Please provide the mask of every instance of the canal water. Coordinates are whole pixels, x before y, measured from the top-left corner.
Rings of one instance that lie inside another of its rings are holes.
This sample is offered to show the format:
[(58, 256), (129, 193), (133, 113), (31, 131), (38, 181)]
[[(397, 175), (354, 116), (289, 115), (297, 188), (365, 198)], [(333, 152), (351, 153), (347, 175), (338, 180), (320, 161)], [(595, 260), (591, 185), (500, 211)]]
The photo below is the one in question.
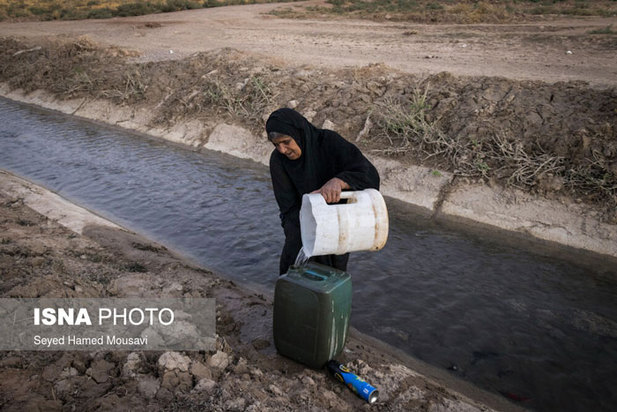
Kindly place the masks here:
[[(388, 199), (391, 227), (388, 243), (381, 252), (352, 253), (349, 268), (354, 284), (352, 324), (361, 331), (378, 338), (426, 362), (531, 409), (551, 411), (608, 411), (617, 409), (617, 270), (609, 265), (590, 268), (576, 265), (567, 259), (542, 254), (483, 235), (438, 224)], [(272, 291), (278, 275), (278, 256), (284, 239), (267, 169), (256, 163), (209, 151), (198, 152), (122, 130), (0, 99), (0, 167), (36, 182), (120, 224), (168, 246), (235, 281)]]

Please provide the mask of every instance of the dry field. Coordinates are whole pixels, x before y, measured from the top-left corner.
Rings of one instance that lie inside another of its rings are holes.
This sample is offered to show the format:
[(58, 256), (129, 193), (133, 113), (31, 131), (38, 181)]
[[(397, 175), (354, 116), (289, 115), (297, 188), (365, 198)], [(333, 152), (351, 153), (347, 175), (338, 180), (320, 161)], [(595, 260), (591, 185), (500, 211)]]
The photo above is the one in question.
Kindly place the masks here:
[[(554, 15), (577, 16), (597, 16), (608, 17), (617, 15), (617, 2), (613, 0), (443, 0), (328, 0), (323, 4), (311, 4), (299, 10), (288, 8), (277, 11), (275, 15), (298, 18), (336, 16), (379, 20), (408, 21), (427, 23), (511, 23), (517, 21), (535, 20), (539, 17)], [(286, 2), (273, 0), (100, 0), (22, 0), (18, 1), (0, 0), (0, 19), (41, 20), (68, 20), (135, 16), (156, 13), (231, 5), (278, 2)]]

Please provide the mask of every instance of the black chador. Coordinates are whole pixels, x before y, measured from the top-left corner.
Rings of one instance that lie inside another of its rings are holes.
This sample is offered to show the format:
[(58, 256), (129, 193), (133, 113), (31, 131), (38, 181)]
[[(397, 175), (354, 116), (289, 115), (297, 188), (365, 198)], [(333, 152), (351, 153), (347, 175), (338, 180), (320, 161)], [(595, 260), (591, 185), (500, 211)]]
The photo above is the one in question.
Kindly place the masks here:
[[(280, 261), (280, 274), (284, 274), (294, 262), (302, 245), (301, 241), (299, 217), (302, 195), (319, 189), (332, 178), (337, 177), (349, 185), (351, 190), (355, 191), (370, 188), (379, 189), (379, 175), (375, 168), (354, 144), (347, 141), (336, 132), (325, 129), (318, 129), (297, 112), (291, 109), (283, 108), (272, 113), (266, 124), (266, 130), (270, 139), (274, 133), (290, 136), (301, 149), (301, 156), (293, 161), (275, 149), (270, 158), (270, 170), (274, 193), (279, 207), (281, 221), (285, 235), (285, 242)], [(311, 260), (342, 270), (346, 270), (349, 254), (313, 257)]]

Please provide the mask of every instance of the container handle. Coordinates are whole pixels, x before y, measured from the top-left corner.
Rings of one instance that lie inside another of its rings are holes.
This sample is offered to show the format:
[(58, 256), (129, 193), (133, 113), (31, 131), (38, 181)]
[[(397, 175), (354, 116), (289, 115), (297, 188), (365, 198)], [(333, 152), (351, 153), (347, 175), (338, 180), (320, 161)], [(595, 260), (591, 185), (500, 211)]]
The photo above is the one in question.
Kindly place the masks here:
[(353, 191), (342, 191), (340, 195), (340, 198), (343, 199), (351, 199), (355, 201), (356, 199), (356, 193)]
[[(351, 202), (357, 201), (355, 192), (351, 191), (342, 191), (340, 195), (340, 199), (350, 199), (353, 201)], [(319, 193), (315, 193), (315, 195), (318, 195), (317, 199), (320, 199), (317, 201), (323, 204), (328, 205), (331, 205), (326, 202), (326, 201), (324, 197)], [(309, 194), (302, 195), (305, 196), (309, 195)], [(313, 195), (313, 193), (310, 194), (311, 195)]]
[(311, 278), (319, 278), (315, 280), (324, 281), (328, 279), (328, 278), (329, 277), (319, 273), (317, 273), (311, 270), (306, 270), (302, 272), (302, 276), (303, 276), (310, 279)]

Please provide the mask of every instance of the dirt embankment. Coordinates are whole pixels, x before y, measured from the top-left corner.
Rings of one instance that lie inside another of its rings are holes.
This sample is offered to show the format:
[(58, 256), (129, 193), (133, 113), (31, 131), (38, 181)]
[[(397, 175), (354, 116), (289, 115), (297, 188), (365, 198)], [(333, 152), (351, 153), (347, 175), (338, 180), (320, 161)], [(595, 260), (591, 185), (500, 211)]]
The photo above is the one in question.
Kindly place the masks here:
[(582, 81), (551, 83), (500, 78), (455, 76), (445, 73), (423, 76), (404, 73), (381, 65), (336, 70), (307, 66), (291, 66), (230, 49), (198, 53), (184, 59), (142, 63), (134, 62), (135, 52), (116, 47), (100, 47), (87, 38), (33, 42), (4, 38), (0, 74), (5, 95), (152, 134), (200, 148), (215, 149), (266, 163), (271, 148), (263, 136), (263, 122), (271, 111), (283, 105), (297, 109), (317, 125), (339, 131), (371, 157), (382, 175), (384, 194), (407, 201), (429, 210), (432, 215), (467, 219), (579, 248), (617, 257), (617, 90), (592, 88)]
[(280, 106), (291, 106), (305, 114), (316, 124), (334, 128), (366, 150), (410, 164), (421, 164), (476, 180), (491, 180), (505, 187), (516, 187), (541, 194), (574, 197), (598, 207), (606, 206), (604, 219), (616, 223), (617, 188), (617, 89), (592, 89), (585, 82), (550, 83), (489, 77), (456, 77), (446, 73), (427, 76), (408, 75), (380, 65), (340, 70), (285, 66), (229, 49), (195, 55), (187, 59), (152, 63), (130, 63), (120, 55), (131, 53), (117, 48), (101, 49), (87, 39), (64, 43), (30, 44), (4, 38), (0, 79), (13, 88), (26, 91), (47, 90), (62, 99), (106, 99), (117, 105), (152, 109), (151, 126), (168, 127), (197, 120), (207, 127), (222, 122), (241, 124), (258, 135), (262, 134), (263, 118)]
[[(244, 289), (184, 260), (162, 246), (110, 224), (32, 184), (2, 172), (0, 179), (0, 294), (5, 298), (69, 297), (215, 297), (217, 305), (217, 351), (180, 353), (147, 351), (73, 352), (1, 352), (0, 357), (0, 409), (9, 411), (38, 410), (203, 410), (214, 411), (381, 410), (398, 411), (421, 410), (433, 411), (444, 410), (485, 411), (490, 409), (408, 368), (403, 362), (359, 335), (351, 337), (341, 358), (381, 390), (380, 402), (370, 407), (323, 371), (311, 370), (276, 354), (273, 346), (271, 325), (272, 303), (268, 297)], [(514, 405), (467, 386), (470, 395), (501, 410), (517, 410)], [(61, 226), (57, 220), (35, 212), (33, 208), (59, 214), (74, 230)]]

